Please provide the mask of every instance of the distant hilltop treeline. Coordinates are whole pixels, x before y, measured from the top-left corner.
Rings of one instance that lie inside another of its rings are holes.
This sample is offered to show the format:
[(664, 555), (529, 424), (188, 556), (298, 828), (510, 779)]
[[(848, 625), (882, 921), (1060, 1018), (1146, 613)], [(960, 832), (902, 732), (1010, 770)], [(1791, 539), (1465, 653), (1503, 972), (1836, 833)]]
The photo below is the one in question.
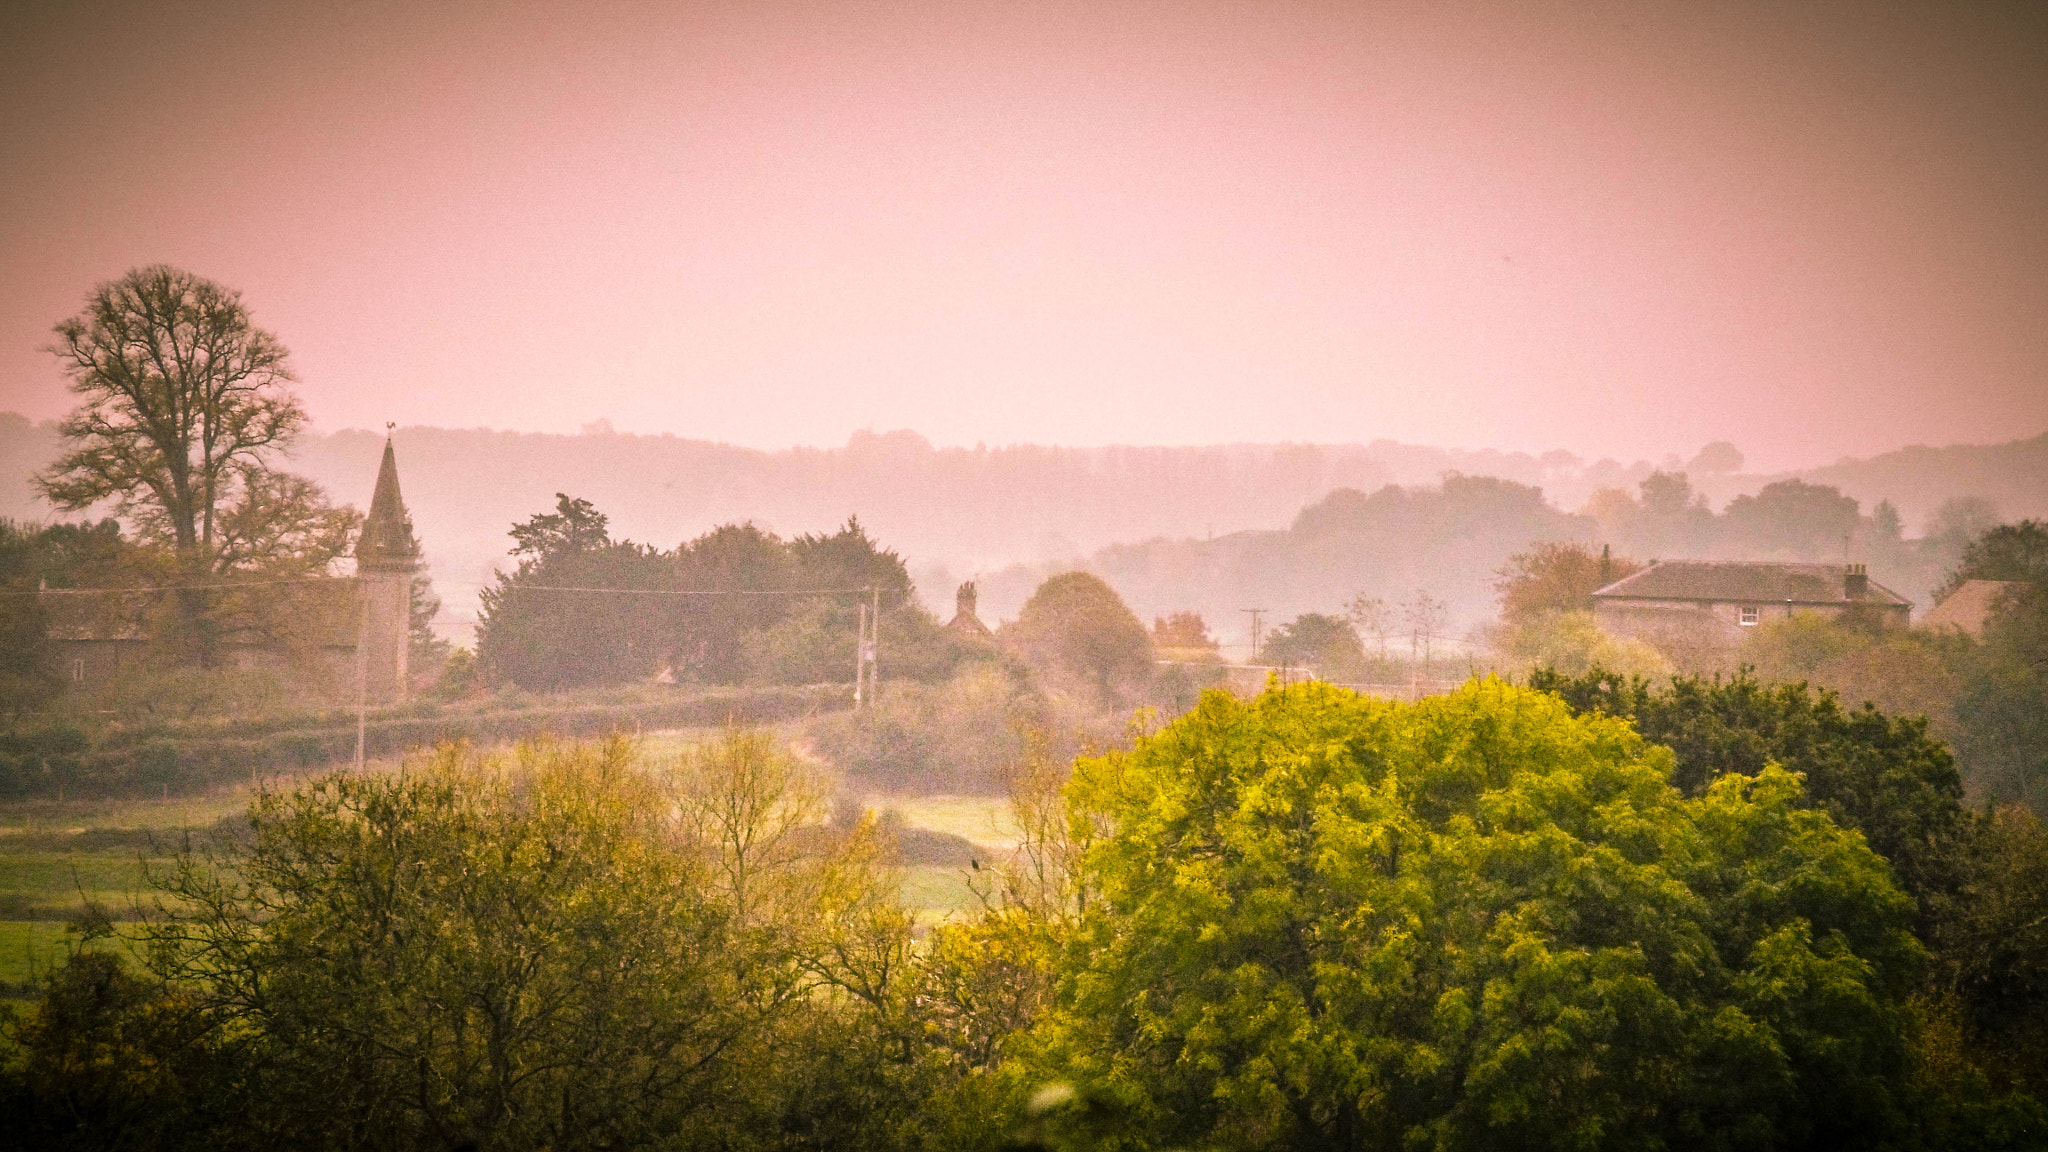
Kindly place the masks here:
[[(786, 535), (831, 529), (853, 514), (922, 572), (955, 577), (1021, 563), (1034, 567), (1086, 560), (1105, 547), (1159, 539), (1200, 541), (1248, 530), (1277, 530), (1335, 490), (1438, 484), (1446, 473), (1494, 477), (1542, 489), (1544, 501), (1562, 512), (1579, 512), (1601, 488), (1633, 492), (1655, 470), (1681, 471), (1715, 507), (1785, 476), (1743, 473), (1739, 451), (1707, 451), (1690, 460), (1589, 461), (1562, 451), (1541, 454), (1452, 450), (1394, 443), (1065, 448), (1031, 445), (938, 449), (913, 432), (856, 433), (844, 447), (759, 450), (668, 435), (625, 435), (597, 425), (577, 436), (403, 426), (395, 435), (418, 537), (451, 608), (469, 600), (463, 582), (481, 582), (506, 555), (506, 529), (568, 492), (600, 506), (621, 535), (668, 546), (723, 523), (750, 520)], [(1945, 501), (1962, 495), (1985, 498), (2003, 518), (2048, 515), (2048, 434), (2000, 445), (1912, 448), (1796, 474), (1861, 500), (1865, 514), (1888, 499), (1916, 535)], [(50, 512), (33, 498), (27, 477), (58, 453), (54, 425), (0, 412), (0, 516), (46, 520)], [(305, 435), (291, 467), (324, 485), (335, 500), (364, 504), (363, 477), (374, 474), (382, 436), (365, 430)], [(1008, 611), (999, 596), (987, 602), (994, 616)], [(1485, 573), (1459, 575), (1459, 580), (1483, 585)], [(942, 600), (950, 588), (922, 588)]]

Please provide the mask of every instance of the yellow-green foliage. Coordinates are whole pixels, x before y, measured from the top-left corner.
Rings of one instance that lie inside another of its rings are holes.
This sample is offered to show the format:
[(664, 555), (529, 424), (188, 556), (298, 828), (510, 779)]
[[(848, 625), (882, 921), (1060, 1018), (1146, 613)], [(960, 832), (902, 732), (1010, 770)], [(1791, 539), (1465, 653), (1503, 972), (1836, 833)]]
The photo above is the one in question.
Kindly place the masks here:
[(1271, 691), (1246, 704), (1212, 692), (1195, 711), (1123, 753), (1080, 762), (1067, 795), (1074, 818), (1102, 830), (1079, 868), (1086, 907), (1058, 962), (1054, 1002), (1005, 1074), (1014, 1101), (1049, 1081), (1073, 1085), (1079, 1104), (1052, 1112), (1050, 1133), (1112, 1147), (1385, 1148), (1846, 1146), (1883, 1137), (1898, 1117), (1912, 990), (1923, 952), (1908, 930), (1912, 909), (1861, 837), (1794, 803), (1801, 782), (1778, 768), (1724, 778), (1695, 800), (1670, 786), (1671, 757), (1616, 720), (1573, 717), (1556, 698), (1489, 680), (1415, 705), (1382, 702), (1316, 683)]
[[(450, 747), (390, 774), (338, 775), (257, 797), (244, 836), (183, 859), (164, 878), (164, 911), (146, 927), (153, 977), (190, 998), (205, 1021), (203, 1046), (232, 1056), (229, 1075), (196, 1088), (211, 1099), (247, 1093), (230, 1117), (205, 1119), (206, 1129), (277, 1146), (436, 1147), (462, 1138), (505, 1149), (734, 1144), (793, 1119), (853, 1133), (901, 1114), (898, 1065), (915, 1056), (896, 1046), (844, 1066), (830, 1062), (838, 1045), (879, 1045), (900, 1005), (912, 938), (869, 825), (832, 833), (823, 825), (825, 788), (766, 733), (736, 731), (666, 762), (645, 760), (632, 742), (525, 746), (509, 758)], [(769, 1069), (809, 1079), (808, 1094), (781, 1094)]]
[(1622, 674), (1655, 678), (1671, 674), (1674, 666), (1652, 646), (1633, 637), (1616, 637), (1599, 628), (1590, 610), (1539, 614), (1502, 626), (1495, 641), (1498, 651), (1515, 668), (1548, 667), (1574, 676), (1599, 667)]

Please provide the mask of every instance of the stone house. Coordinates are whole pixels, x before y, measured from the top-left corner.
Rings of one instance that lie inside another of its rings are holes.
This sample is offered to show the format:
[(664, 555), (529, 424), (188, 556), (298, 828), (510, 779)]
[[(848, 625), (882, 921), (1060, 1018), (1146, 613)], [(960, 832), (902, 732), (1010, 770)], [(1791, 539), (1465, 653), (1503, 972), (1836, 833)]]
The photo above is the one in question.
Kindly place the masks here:
[(1737, 643), (1748, 628), (1803, 612), (1835, 618), (1856, 614), (1883, 626), (1905, 627), (1909, 622), (1912, 602), (1869, 579), (1865, 565), (1790, 562), (1678, 560), (1658, 562), (1592, 593), (1596, 619), (1604, 631), (1656, 643)]

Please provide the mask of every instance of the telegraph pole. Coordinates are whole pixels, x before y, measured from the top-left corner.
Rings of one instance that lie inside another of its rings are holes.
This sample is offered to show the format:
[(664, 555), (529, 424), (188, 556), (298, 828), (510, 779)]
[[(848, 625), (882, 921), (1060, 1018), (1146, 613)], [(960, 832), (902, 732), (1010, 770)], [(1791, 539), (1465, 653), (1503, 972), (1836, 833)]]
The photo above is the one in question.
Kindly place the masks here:
[(878, 642), (880, 611), (878, 587), (870, 587), (871, 603), (860, 603), (856, 651), (856, 678), (854, 692), (854, 702), (857, 710), (863, 706), (872, 707), (878, 695)]
[(1268, 610), (1261, 608), (1240, 609), (1251, 616), (1251, 629), (1252, 649), (1250, 663), (1256, 664), (1259, 656), (1260, 632), (1260, 616)]
[(867, 605), (864, 603), (859, 606), (856, 649), (856, 678), (854, 688), (854, 702), (856, 711), (863, 705), (863, 686), (866, 673), (868, 645)]

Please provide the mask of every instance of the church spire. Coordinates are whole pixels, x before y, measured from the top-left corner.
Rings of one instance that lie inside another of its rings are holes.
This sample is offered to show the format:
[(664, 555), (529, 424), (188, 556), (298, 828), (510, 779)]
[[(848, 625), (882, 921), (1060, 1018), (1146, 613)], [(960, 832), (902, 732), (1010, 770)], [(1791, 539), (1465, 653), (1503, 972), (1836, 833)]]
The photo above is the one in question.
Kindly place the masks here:
[(400, 491), (392, 442), (387, 438), (369, 512), (363, 524), (355, 552), (359, 572), (410, 570), (417, 562), (418, 551)]

